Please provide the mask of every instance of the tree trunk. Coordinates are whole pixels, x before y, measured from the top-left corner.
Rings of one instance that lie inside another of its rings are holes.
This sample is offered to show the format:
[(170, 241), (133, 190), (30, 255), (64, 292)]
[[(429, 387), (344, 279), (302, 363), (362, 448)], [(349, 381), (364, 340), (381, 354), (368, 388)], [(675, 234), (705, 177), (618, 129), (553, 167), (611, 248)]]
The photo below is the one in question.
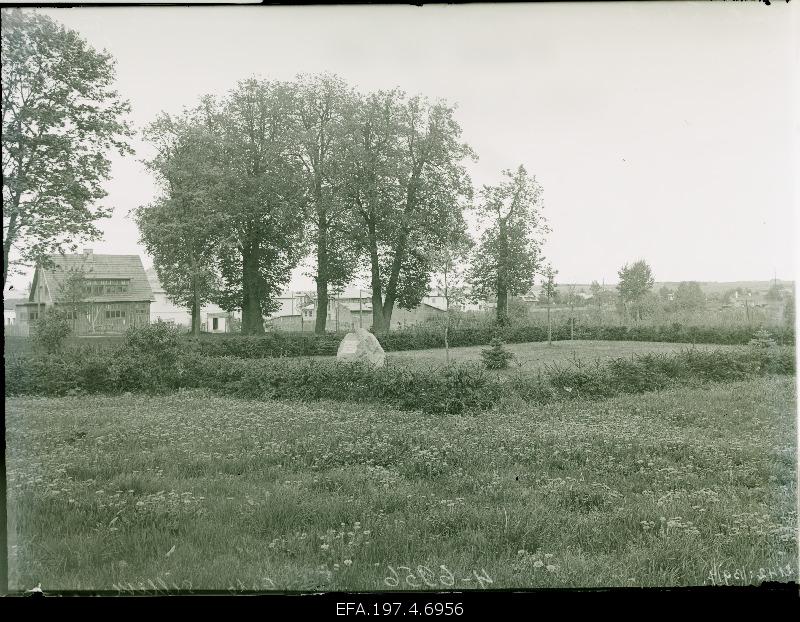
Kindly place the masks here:
[(245, 248), (243, 254), (243, 291), (242, 314), (242, 334), (264, 334), (264, 326), (261, 305), (261, 294), (259, 264), (259, 249), (258, 244), (254, 243)]
[(315, 326), (314, 330), (316, 334), (324, 334), (326, 330), (328, 299), (328, 281), (327, 218), (323, 205), (321, 174), (317, 174), (315, 182), (315, 195), (317, 215), (317, 269), (316, 282), (317, 302), (315, 306), (316, 312)]
[(328, 303), (327, 236), (327, 229), (325, 221), (323, 219), (319, 224), (319, 228), (317, 246), (317, 264), (316, 287), (317, 298), (315, 306), (316, 315), (314, 332), (317, 334), (325, 334), (326, 327)]
[(498, 278), (497, 289), (497, 301), (496, 320), (498, 324), (503, 325), (507, 323), (508, 319), (508, 295), (505, 282)]
[(503, 325), (508, 324), (508, 286), (507, 281), (508, 265), (508, 242), (507, 237), (506, 224), (504, 220), (500, 218), (499, 223), (498, 254), (497, 281), (496, 285), (497, 293), (497, 311), (496, 320), (498, 324)]
[(192, 272), (192, 309), (191, 307), (192, 316), (191, 320), (192, 324), (191, 331), (193, 336), (198, 337), (200, 336), (201, 312), (198, 271), (196, 259), (193, 254), (190, 256)]
[(3, 254), (4, 258), (3, 269), (3, 290), (4, 292), (7, 283), (9, 268), (9, 259), (10, 251), (16, 235), (17, 212), (19, 201), (19, 196), (18, 193), (12, 201), (12, 211), (6, 231), (6, 236), (3, 245)]
[(377, 247), (377, 240), (374, 222), (368, 223), (369, 235), (371, 275), (372, 300), (373, 312), (373, 331), (376, 333), (383, 333), (388, 332), (389, 326), (384, 317), (380, 275), (379, 259)]
[(395, 302), (397, 286), (399, 281), (399, 275), (405, 255), (407, 239), (407, 233), (402, 231), (395, 245), (394, 254), (391, 271), (385, 294), (382, 310), (383, 319), (387, 330), (390, 330), (393, 307)]
[(196, 337), (200, 337), (201, 323), (201, 309), (199, 292), (196, 281), (196, 276), (195, 280), (192, 304), (192, 335)]
[(550, 303), (548, 302), (547, 314), (548, 324), (548, 345), (552, 345), (552, 328), (550, 308)]

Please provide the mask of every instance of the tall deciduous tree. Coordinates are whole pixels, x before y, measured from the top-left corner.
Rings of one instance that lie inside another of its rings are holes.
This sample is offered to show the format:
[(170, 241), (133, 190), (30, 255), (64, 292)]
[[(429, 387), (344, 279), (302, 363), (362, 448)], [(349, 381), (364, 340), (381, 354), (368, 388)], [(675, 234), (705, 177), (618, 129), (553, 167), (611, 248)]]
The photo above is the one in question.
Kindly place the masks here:
[(128, 141), (131, 131), (124, 117), (130, 107), (113, 88), (115, 74), (114, 61), (108, 53), (95, 51), (76, 32), (66, 29), (48, 17), (22, 10), (2, 10), (2, 125), (3, 287), (15, 266), (49, 262), (46, 255), (77, 248), (80, 239), (97, 239), (101, 234), (95, 223), (98, 219), (110, 216), (112, 209), (95, 204), (106, 195), (101, 183), (109, 177), (110, 162), (106, 155), (111, 149), (123, 154), (132, 153)]
[(296, 104), (296, 88), (288, 83), (250, 79), (240, 82), (220, 106), (217, 125), (222, 148), (219, 153), (220, 187), (224, 190), (217, 207), (222, 215), (221, 230), (223, 241), (218, 248), (221, 284), (216, 301), (223, 309), (242, 309), (242, 332), (250, 334), (264, 333), (264, 317), (278, 308), (277, 296), (290, 278), (292, 270), (303, 257), (304, 212), (308, 194), (293, 142), (292, 119)]
[(316, 267), (314, 276), (316, 283), (316, 308), (315, 333), (325, 333), (330, 286), (336, 288), (345, 285), (353, 275), (357, 265), (357, 248), (352, 238), (352, 212), (347, 206), (343, 172), (347, 121), (355, 111), (356, 96), (339, 77), (324, 74), (316, 76), (299, 76), (294, 129), (296, 133), (294, 137), (296, 153), (303, 167), (303, 176), (308, 194), (308, 222)]
[(176, 117), (163, 114), (145, 129), (145, 136), (155, 146), (156, 154), (146, 164), (156, 177), (161, 187), (161, 195), (150, 205), (139, 207), (134, 214), (140, 233), (140, 240), (154, 260), (154, 266), (164, 290), (172, 301), (191, 310), (193, 334), (200, 335), (201, 307), (213, 298), (216, 290), (215, 256), (220, 237), (222, 218), (216, 204), (219, 177), (216, 168), (216, 158), (219, 147), (214, 142), (211, 126), (214, 122), (210, 107), (201, 106)]
[(525, 293), (533, 286), (538, 264), (543, 235), (549, 230), (541, 213), (541, 187), (521, 164), (515, 171), (503, 170), (503, 176), (507, 179), (495, 186), (484, 186), (478, 210), (479, 215), (490, 223), (484, 232), (472, 262), (470, 280), (475, 294), (484, 298), (497, 297), (497, 322), (505, 325), (508, 321), (508, 297)]
[(617, 287), (621, 301), (627, 309), (635, 310), (638, 319), (641, 319), (641, 304), (644, 300), (645, 296), (650, 292), (654, 284), (654, 278), (650, 266), (643, 260), (639, 260), (629, 265), (625, 264), (618, 272), (619, 280)]
[(674, 304), (677, 309), (683, 311), (694, 311), (704, 308), (706, 303), (706, 297), (699, 284), (693, 280), (689, 282), (680, 282), (674, 294)]
[(377, 92), (363, 99), (350, 124), (346, 168), (348, 174), (348, 197), (357, 221), (355, 235), (370, 274), (373, 310), (373, 327), (376, 332), (389, 331), (394, 305), (409, 309), (416, 307), (427, 293), (433, 268), (429, 249), (442, 243), (443, 237), (463, 224), (464, 202), (471, 197), (471, 185), (462, 161), (474, 153), (460, 141), (461, 129), (454, 117), (454, 109), (443, 102), (431, 102), (421, 97), (407, 98), (401, 91)]

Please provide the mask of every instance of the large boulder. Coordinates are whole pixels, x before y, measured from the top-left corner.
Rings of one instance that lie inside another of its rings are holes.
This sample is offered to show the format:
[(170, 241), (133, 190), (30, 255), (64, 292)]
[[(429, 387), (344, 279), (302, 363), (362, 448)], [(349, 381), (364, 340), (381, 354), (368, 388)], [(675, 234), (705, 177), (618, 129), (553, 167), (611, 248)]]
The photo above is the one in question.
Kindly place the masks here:
[(337, 353), (337, 361), (349, 362), (356, 361), (361, 361), (366, 362), (375, 367), (381, 367), (385, 365), (385, 353), (377, 338), (366, 329), (360, 328), (352, 332), (348, 333), (340, 343)]

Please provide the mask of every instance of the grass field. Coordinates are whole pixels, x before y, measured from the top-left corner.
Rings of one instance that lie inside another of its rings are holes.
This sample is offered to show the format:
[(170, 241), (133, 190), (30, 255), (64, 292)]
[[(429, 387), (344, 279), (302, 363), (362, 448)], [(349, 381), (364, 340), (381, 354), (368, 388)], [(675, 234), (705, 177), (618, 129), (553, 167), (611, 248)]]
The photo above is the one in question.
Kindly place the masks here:
[(7, 398), (6, 402), (10, 569), (10, 588), (130, 590), (206, 589), (355, 590), (601, 586), (651, 586), (796, 580), (795, 380), (783, 377), (589, 402), (574, 401), (475, 416), (436, 417), (351, 404), (236, 401), (193, 391), (159, 397)]
[[(506, 344), (505, 348), (512, 352), (516, 357), (509, 363), (509, 371), (534, 371), (552, 363), (568, 363), (577, 359), (583, 361), (605, 360), (620, 357), (627, 357), (637, 354), (678, 352), (687, 348), (710, 349), (730, 349), (738, 346), (708, 345), (698, 345), (658, 342), (616, 341), (576, 341), (554, 341), (551, 346), (545, 342)], [(426, 350), (391, 352), (386, 354), (389, 364), (430, 365), (446, 364), (446, 354), (444, 349), (430, 349)], [(450, 360), (458, 362), (481, 362), (480, 352), (489, 346), (450, 348)]]

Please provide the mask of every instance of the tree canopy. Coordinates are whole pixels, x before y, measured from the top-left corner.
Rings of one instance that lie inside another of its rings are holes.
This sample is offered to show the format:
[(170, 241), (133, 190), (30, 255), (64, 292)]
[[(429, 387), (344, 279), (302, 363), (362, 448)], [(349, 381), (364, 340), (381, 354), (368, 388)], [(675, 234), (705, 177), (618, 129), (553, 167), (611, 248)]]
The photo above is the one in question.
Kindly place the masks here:
[(108, 152), (133, 153), (128, 143), (131, 131), (125, 117), (130, 105), (114, 90), (115, 62), (108, 53), (95, 51), (75, 32), (65, 28), (46, 16), (16, 9), (2, 11), (2, 138), (4, 287), (14, 267), (47, 262), (47, 255), (66, 250), (76, 250), (81, 239), (96, 239), (101, 235), (95, 221), (111, 215), (112, 208), (96, 204), (107, 195), (102, 184), (110, 175)]
[(372, 291), (373, 327), (378, 332), (389, 330), (394, 304), (407, 309), (415, 308), (427, 293), (434, 268), (430, 249), (441, 245), (454, 232), (466, 230), (462, 212), (471, 195), (471, 184), (462, 161), (474, 155), (470, 148), (460, 141), (461, 129), (454, 117), (454, 108), (443, 102), (434, 102), (419, 96), (408, 98), (404, 93), (394, 90), (362, 96), (356, 114), (352, 119), (346, 159), (348, 198), (354, 212), (355, 223), (354, 234), (364, 266), (369, 272)]
[(636, 311), (637, 317), (641, 318), (641, 304), (644, 300), (646, 295), (650, 292), (655, 282), (650, 266), (643, 260), (639, 260), (631, 264), (626, 264), (618, 271), (619, 281), (617, 287), (621, 301), (628, 308)]
[(216, 168), (216, 150), (209, 127), (213, 120), (207, 108), (201, 106), (176, 117), (163, 114), (146, 128), (145, 135), (156, 148), (156, 155), (146, 163), (159, 182), (161, 193), (153, 203), (138, 208), (135, 213), (141, 241), (153, 259), (155, 268), (163, 288), (173, 302), (192, 309), (192, 333), (200, 334), (200, 307), (214, 298), (217, 287), (217, 273), (215, 269), (215, 252), (220, 240), (222, 217), (215, 199), (218, 187), (218, 172)]
[(496, 186), (484, 186), (481, 192), (481, 200), (477, 208), (478, 216), (490, 224), (483, 234), (472, 259), (469, 279), (475, 296), (486, 298), (497, 297), (497, 321), (504, 324), (508, 319), (508, 297), (527, 293), (534, 284), (544, 235), (548, 228), (542, 215), (540, 202), (541, 188), (521, 164), (515, 171), (505, 170), (501, 173), (505, 179)]

